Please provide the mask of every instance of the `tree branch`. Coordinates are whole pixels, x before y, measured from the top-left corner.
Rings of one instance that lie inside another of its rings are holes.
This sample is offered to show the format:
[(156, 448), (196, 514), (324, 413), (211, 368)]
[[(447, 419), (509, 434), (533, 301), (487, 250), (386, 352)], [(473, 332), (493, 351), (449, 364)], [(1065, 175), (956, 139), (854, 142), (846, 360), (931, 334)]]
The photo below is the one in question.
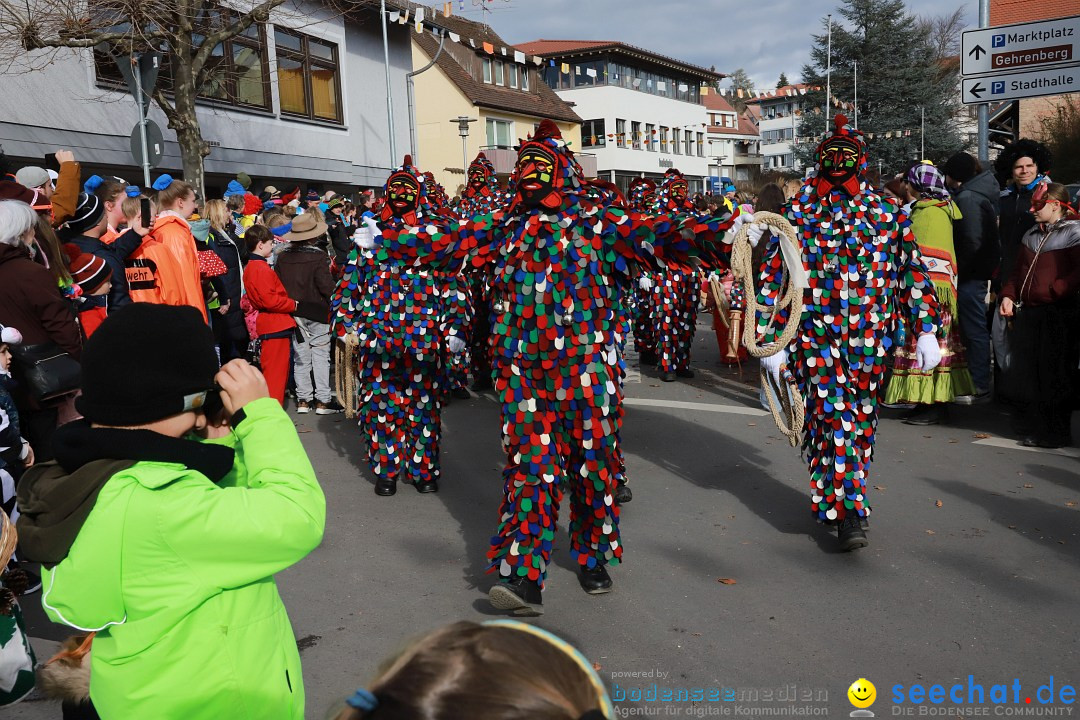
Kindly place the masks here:
[(241, 16), (239, 22), (229, 25), (214, 33), (207, 35), (199, 47), (192, 60), (192, 71), (194, 76), (201, 76), (203, 68), (216, 46), (229, 39), (243, 33), (256, 22), (263, 23), (268, 22), (271, 10), (283, 4), (286, 0), (264, 0), (262, 3)]

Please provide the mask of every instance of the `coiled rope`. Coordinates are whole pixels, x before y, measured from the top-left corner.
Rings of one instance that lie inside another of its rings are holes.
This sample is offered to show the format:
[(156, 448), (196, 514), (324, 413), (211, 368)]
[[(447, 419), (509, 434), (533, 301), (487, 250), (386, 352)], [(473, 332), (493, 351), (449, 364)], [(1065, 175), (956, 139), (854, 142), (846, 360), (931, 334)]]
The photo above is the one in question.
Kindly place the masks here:
[(339, 403), (345, 408), (345, 417), (351, 419), (358, 415), (358, 394), (357, 381), (359, 354), (359, 339), (354, 333), (348, 333), (335, 344), (335, 388)]
[[(758, 303), (755, 282), (757, 271), (752, 262), (752, 247), (749, 240), (750, 223), (743, 224), (734, 238), (731, 259), (731, 268), (736, 281), (741, 283), (745, 289), (745, 313), (732, 312), (732, 335), (738, 337), (738, 323), (742, 322), (742, 340), (749, 354), (754, 357), (761, 358), (774, 355), (789, 346), (798, 332), (803, 308), (803, 283), (793, 281), (791, 264), (800, 263), (793, 271), (800, 278), (805, 277), (798, 251), (798, 240), (794, 228), (786, 219), (775, 213), (759, 212), (754, 214), (754, 223), (766, 224), (780, 236), (782, 257), (784, 261), (778, 297), (772, 309), (764, 308)], [(781, 387), (777, 387), (763, 366), (760, 371), (761, 381), (773, 420), (793, 448), (801, 445), (805, 421), (805, 404), (794, 377), (785, 365), (781, 367)], [(776, 340), (762, 344), (757, 332), (757, 317), (759, 312), (769, 317), (763, 335), (773, 332), (780, 311), (788, 310), (788, 320)], [(785, 239), (789, 246), (785, 251), (783, 247)]]

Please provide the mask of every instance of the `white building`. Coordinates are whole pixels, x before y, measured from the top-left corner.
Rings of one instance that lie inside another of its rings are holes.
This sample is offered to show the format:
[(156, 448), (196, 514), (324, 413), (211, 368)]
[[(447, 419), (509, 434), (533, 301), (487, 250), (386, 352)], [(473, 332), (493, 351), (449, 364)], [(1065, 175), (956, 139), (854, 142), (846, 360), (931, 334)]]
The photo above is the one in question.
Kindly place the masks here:
[(726, 176), (737, 182), (754, 180), (760, 172), (763, 160), (760, 150), (760, 135), (756, 126), (749, 118), (741, 116), (724, 97), (711, 91), (703, 98), (708, 117), (707, 136), (707, 154), (710, 161), (708, 190), (715, 194), (720, 192), (719, 179)]
[[(281, 13), (225, 44), (219, 62), (228, 65), (222, 82), (208, 89), (197, 108), (203, 136), (212, 149), (205, 161), (207, 196), (216, 197), (239, 170), (254, 178), (254, 192), (271, 183), (286, 192), (296, 185), (339, 190), (383, 185), (390, 169), (400, 164), (409, 142), (406, 73), (412, 70), (410, 39), (415, 26), (391, 23), (388, 28), (391, 83), (395, 113), (394, 133), (399, 157), (391, 159), (383, 45), (377, 2), (362, 2), (352, 17), (308, 7), (303, 18)], [(143, 177), (131, 154), (129, 137), (138, 119), (136, 104), (115, 66), (107, 56), (85, 49), (59, 51), (56, 61), (39, 71), (2, 75), (4, 101), (0, 106), (0, 142), (15, 168), (28, 163), (40, 164), (45, 153), (65, 148), (73, 150), (87, 177), (92, 173), (118, 175), (141, 185)], [(165, 142), (163, 158), (152, 173), (181, 174), (180, 152), (164, 115), (154, 103), (148, 115), (161, 128)], [(387, 6), (403, 10), (411, 6), (401, 0), (390, 0)], [(167, 67), (159, 77), (159, 84), (170, 82)]]
[(583, 151), (596, 154), (598, 175), (613, 182), (625, 191), (633, 179), (644, 176), (659, 180), (668, 168), (677, 168), (688, 177), (691, 192), (704, 191), (709, 171), (706, 118), (701, 95), (701, 86), (723, 77), (715, 72), (622, 43), (610, 41), (538, 40), (517, 46), (520, 51), (548, 60), (543, 79), (584, 119), (581, 131)]
[(811, 86), (801, 84), (785, 86), (760, 96), (748, 102), (759, 122), (758, 128), (761, 138), (761, 152), (763, 156), (763, 171), (769, 171), (802, 174), (803, 167), (797, 158), (795, 151), (798, 129), (805, 100), (803, 96)]

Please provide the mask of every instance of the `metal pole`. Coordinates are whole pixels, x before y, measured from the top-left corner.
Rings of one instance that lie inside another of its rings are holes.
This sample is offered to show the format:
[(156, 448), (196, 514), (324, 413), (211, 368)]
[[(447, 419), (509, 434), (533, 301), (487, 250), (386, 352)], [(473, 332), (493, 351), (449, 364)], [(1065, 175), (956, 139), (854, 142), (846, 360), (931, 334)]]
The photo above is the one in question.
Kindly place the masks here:
[(920, 107), (921, 118), (920, 127), (920, 160), (925, 160), (925, 107)]
[(854, 62), (854, 128), (858, 130), (858, 95), (857, 62)]
[(462, 135), (463, 151), (463, 168), (465, 176), (465, 184), (468, 185), (468, 179), (469, 165), (467, 145), (468, 135)]
[[(989, 161), (989, 149), (988, 145), (989, 131), (989, 106), (986, 102), (977, 106), (977, 119), (978, 123), (977, 134), (978, 159), (985, 166)], [(984, 28), (990, 26), (989, 0), (979, 0), (979, 27)]]
[(827, 15), (828, 29), (827, 58), (827, 83), (825, 103), (825, 133), (827, 136), (829, 132), (830, 120), (829, 116), (831, 100), (831, 14)]
[(148, 146), (146, 126), (146, 114), (144, 106), (144, 95), (141, 82), (141, 73), (138, 61), (133, 59), (132, 63), (133, 67), (133, 73), (136, 85), (137, 101), (139, 113), (140, 141), (141, 145), (144, 188), (149, 188), (151, 184), (150, 175), (150, 166), (148, 152)]
[(394, 128), (394, 119), (390, 70), (386, 5), (385, 0), (380, 0), (380, 7), (383, 43), (384, 55), (384, 65), (386, 85), (389, 140), (389, 145), (391, 158), (388, 167), (393, 168), (398, 161)]
[(446, 37), (445, 33), (440, 33), (440, 42), (438, 50), (433, 58), (425, 67), (407, 74), (407, 92), (409, 119), (410, 149), (413, 156), (414, 165), (418, 167), (421, 165), (416, 129), (416, 110), (414, 77), (426, 71), (435, 65), (443, 50)]

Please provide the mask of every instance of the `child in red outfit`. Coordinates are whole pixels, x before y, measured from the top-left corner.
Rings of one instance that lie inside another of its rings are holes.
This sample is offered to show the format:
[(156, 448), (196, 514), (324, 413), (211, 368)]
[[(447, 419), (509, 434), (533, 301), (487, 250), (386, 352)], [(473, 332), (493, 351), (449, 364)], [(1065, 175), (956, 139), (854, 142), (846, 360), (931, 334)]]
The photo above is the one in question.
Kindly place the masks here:
[(258, 314), (255, 325), (257, 337), (261, 342), (260, 363), (272, 397), (283, 405), (290, 360), (291, 336), (296, 325), (292, 315), (297, 309), (297, 302), (289, 297), (277, 274), (271, 269), (267, 261), (274, 248), (274, 236), (264, 225), (254, 225), (245, 232), (244, 240), (251, 255), (242, 275), (247, 298)]

